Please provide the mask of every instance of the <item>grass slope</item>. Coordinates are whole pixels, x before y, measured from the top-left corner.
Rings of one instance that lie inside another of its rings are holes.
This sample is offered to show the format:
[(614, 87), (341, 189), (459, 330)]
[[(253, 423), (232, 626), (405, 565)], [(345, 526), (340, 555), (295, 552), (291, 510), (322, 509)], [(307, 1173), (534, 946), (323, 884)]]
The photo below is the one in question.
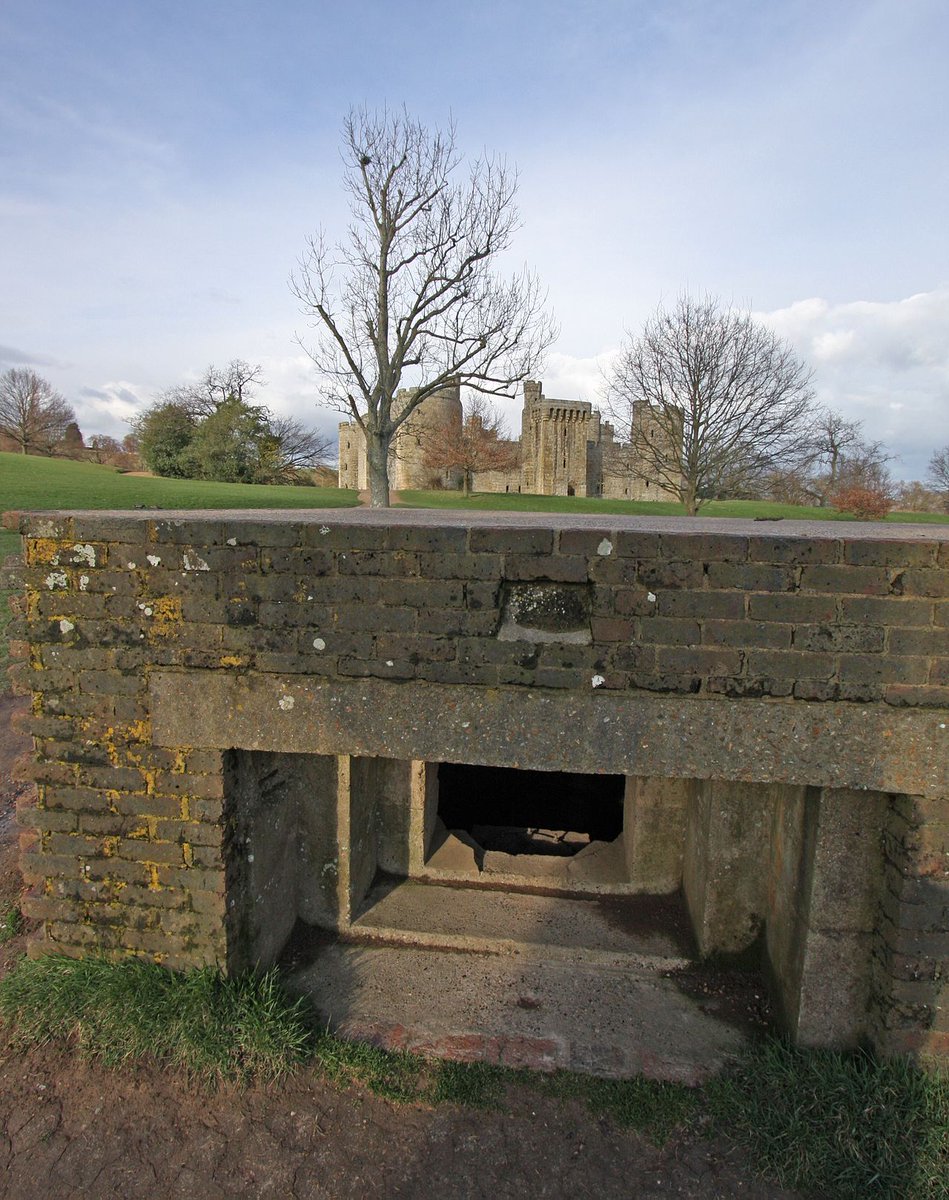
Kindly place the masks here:
[[(460, 492), (442, 491), (404, 491), (399, 494), (402, 506), (475, 511), (527, 511), (600, 515), (684, 515), (684, 506), (674, 502), (629, 501), (586, 497), (543, 496), (514, 493), (475, 493), (466, 499)], [(824, 509), (758, 501), (737, 501), (711, 501), (702, 507), (700, 516), (753, 519), (758, 517), (776, 519), (851, 521), (856, 518), (831, 508)], [(890, 522), (949, 524), (949, 514), (892, 512), (885, 519)]]
[(351, 507), (359, 502), (354, 491), (331, 488), (250, 485), (123, 475), (108, 467), (93, 464), (0, 452), (0, 512), (12, 510), (89, 509), (128, 509), (154, 506), (168, 509), (295, 508)]

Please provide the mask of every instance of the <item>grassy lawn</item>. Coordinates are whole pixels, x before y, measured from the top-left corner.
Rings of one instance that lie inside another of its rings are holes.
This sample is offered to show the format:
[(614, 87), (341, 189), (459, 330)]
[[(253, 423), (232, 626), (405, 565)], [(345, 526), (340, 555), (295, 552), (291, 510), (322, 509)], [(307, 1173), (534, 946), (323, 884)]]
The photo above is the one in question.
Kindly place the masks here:
[(153, 506), (170, 509), (273, 508), (306, 508), (351, 507), (359, 502), (354, 491), (330, 488), (250, 485), (123, 475), (108, 466), (0, 452), (0, 512), (10, 510), (87, 509), (127, 509)]
[[(474, 511), (526, 511), (585, 514), (590, 515), (684, 515), (683, 505), (673, 502), (641, 502), (583, 497), (542, 496), (511, 493), (476, 493), (466, 499), (459, 492), (441, 491), (405, 491), (400, 493), (402, 505), (409, 507), (434, 508)], [(855, 518), (830, 508), (823, 509), (757, 501), (711, 501), (701, 508), (700, 516), (754, 519), (758, 517), (791, 519), (851, 521)], [(949, 514), (892, 512), (885, 519), (890, 522), (949, 524)]]
[[(103, 466), (0, 452), (0, 510), (89, 509), (151, 507), (172, 509), (309, 508), (351, 507), (359, 503), (355, 492), (346, 489), (232, 484), (125, 475)], [(401, 506), (469, 511), (508, 511), (618, 515), (683, 515), (683, 505), (672, 502), (648, 502), (502, 493), (477, 493), (467, 498), (456, 492), (436, 491), (402, 491)], [(849, 521), (854, 518), (833, 510), (754, 501), (710, 501), (701, 511), (701, 516), (746, 518), (765, 517), (770, 518)], [(886, 521), (949, 524), (949, 514), (890, 512)]]

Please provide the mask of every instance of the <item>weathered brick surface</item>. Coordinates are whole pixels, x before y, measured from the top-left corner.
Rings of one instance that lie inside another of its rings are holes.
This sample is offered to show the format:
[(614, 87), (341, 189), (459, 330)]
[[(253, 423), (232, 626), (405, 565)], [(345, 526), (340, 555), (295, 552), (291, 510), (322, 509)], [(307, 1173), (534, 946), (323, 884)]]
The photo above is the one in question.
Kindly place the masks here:
[(877, 1045), (888, 1053), (910, 1053), (937, 1058), (949, 1055), (949, 799), (892, 796), (883, 835), (884, 866), (872, 979), (873, 1036)]
[[(826, 702), (949, 709), (949, 547), (938, 531), (891, 537), (831, 530), (686, 527), (632, 521), (476, 520), (470, 526), (452, 518), (374, 520), (333, 513), (275, 516), (220, 513), (35, 515), (24, 519), (25, 566), (12, 651), (34, 691), (37, 803), (23, 811), (25, 871), (36, 884), (26, 910), (43, 923), (46, 942), (64, 952), (142, 953), (176, 965), (223, 961), (222, 754), (198, 745), (169, 749), (151, 745), (147, 680), (155, 669), (179, 671), (185, 689), (192, 669), (545, 689), (613, 693), (766, 700), (814, 707)], [(948, 1029), (940, 980), (949, 977), (947, 849), (948, 801), (894, 800), (883, 839), (887, 862), (873, 980), (879, 1042), (893, 1048), (937, 1048)], [(587, 589), (588, 640), (499, 641), (504, 584), (536, 582)]]

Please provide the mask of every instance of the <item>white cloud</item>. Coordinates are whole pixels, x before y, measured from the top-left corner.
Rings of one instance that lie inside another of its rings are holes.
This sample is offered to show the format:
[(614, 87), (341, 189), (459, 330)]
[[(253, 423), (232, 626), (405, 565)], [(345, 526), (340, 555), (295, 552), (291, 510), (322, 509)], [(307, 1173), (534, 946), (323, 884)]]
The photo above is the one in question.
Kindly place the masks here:
[(128, 421), (152, 400), (152, 396), (146, 389), (137, 384), (126, 381), (114, 381), (95, 386), (86, 386), (79, 389), (77, 398), (73, 403), (79, 424), (85, 435), (104, 433), (120, 438), (129, 432)]
[(904, 478), (923, 478), (931, 452), (949, 440), (949, 286), (891, 301), (856, 301), (836, 304), (814, 297), (775, 311), (755, 314), (783, 337), (789, 340), (814, 369), (814, 385), (821, 403), (863, 422), (866, 437), (882, 441), (899, 459), (893, 471)]

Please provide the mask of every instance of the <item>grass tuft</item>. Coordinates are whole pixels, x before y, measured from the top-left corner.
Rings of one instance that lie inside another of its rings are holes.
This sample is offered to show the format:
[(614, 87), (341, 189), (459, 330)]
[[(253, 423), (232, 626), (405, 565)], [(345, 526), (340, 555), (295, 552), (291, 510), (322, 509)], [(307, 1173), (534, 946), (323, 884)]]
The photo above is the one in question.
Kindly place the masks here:
[(696, 1112), (700, 1093), (681, 1084), (655, 1081), (639, 1077), (621, 1080), (613, 1080), (558, 1071), (550, 1075), (535, 1079), (532, 1086), (563, 1101), (575, 1099), (584, 1104), (594, 1115), (609, 1115), (619, 1126), (635, 1129), (660, 1146), (664, 1145), (674, 1131), (688, 1122)]
[(356, 1083), (366, 1087), (375, 1094), (390, 1100), (412, 1102), (422, 1098), (424, 1061), (419, 1057), (407, 1053), (386, 1051), (364, 1042), (344, 1040), (324, 1032), (316, 1041), (314, 1052), (316, 1060), (330, 1079), (343, 1083)]
[(925, 1072), (904, 1059), (878, 1061), (868, 1054), (801, 1050), (773, 1040), (756, 1049), (734, 1071), (710, 1082), (705, 1090), (707, 1108), (720, 1132), (738, 1142), (755, 1156), (762, 1172), (775, 1177), (783, 1186), (846, 1199), (872, 1197), (876, 1200), (934, 1200), (949, 1197), (949, 1075)]
[(0, 945), (8, 942), (14, 938), (20, 933), (23, 926), (22, 915), (18, 906), (14, 904), (9, 906), (6, 910), (0, 912)]
[(512, 1080), (514, 1074), (510, 1069), (486, 1063), (468, 1063), (445, 1060), (430, 1064), (431, 1078), (426, 1097), (431, 1104), (452, 1103), (469, 1107), (496, 1110), (502, 1108), (507, 1087)]
[(13, 1042), (23, 1047), (58, 1042), (70, 1044), (83, 1054), (111, 1066), (150, 1061), (180, 1069), (211, 1087), (225, 1081), (273, 1080), (286, 1076), (308, 1056), (311, 1038), (300, 1001), (290, 1001), (282, 992), (273, 973), (229, 979), (210, 968), (178, 974), (148, 961), (128, 960), (116, 963), (93, 957), (78, 960), (52, 955), (35, 960), (21, 959), (0, 985), (0, 1018), (12, 1027)]

